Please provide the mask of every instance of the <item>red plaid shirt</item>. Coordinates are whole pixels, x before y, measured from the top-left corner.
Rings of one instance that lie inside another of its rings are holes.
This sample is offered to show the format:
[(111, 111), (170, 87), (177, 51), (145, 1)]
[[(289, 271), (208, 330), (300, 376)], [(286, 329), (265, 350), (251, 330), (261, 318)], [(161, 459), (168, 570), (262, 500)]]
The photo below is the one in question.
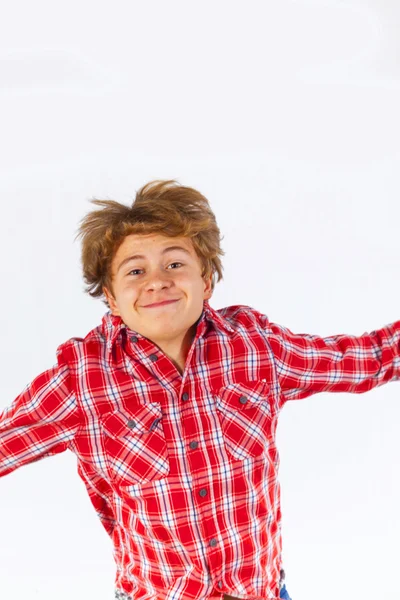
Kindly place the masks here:
[(69, 450), (76, 453), (78, 469), (97, 514), (112, 541), (116, 567), (115, 598), (130, 600), (196, 600), (229, 595), (254, 599), (279, 597), (279, 575), (282, 568), (280, 490), (278, 479), (279, 456), (274, 439), (279, 414), (286, 400), (298, 400), (319, 392), (343, 392), (362, 393), (399, 377), (400, 321), (361, 336), (339, 335), (323, 338), (316, 335), (294, 334), (287, 328), (269, 321), (267, 316), (248, 306), (230, 306), (216, 311), (205, 301), (183, 375), (157, 346), (107, 311), (100, 324), (83, 338), (71, 338), (57, 348), (57, 364), (32, 380), (10, 406), (0, 411), (0, 477), (28, 463)]

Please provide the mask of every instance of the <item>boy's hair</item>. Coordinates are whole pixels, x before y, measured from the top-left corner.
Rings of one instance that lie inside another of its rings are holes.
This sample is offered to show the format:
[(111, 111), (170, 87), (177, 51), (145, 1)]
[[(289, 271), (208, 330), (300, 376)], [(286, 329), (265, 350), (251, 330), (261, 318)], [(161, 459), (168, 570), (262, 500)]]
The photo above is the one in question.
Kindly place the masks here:
[(208, 279), (212, 274), (212, 291), (214, 290), (216, 273), (219, 282), (222, 278), (223, 267), (220, 259), (225, 253), (220, 246), (220, 231), (208, 201), (200, 192), (190, 187), (182, 186), (175, 180), (154, 180), (144, 185), (137, 192), (132, 206), (127, 206), (112, 200), (91, 199), (91, 203), (105, 207), (91, 212), (81, 219), (75, 240), (80, 236), (82, 240), (81, 259), (84, 280), (87, 285), (83, 291), (93, 297), (101, 297), (104, 304), (108, 305), (103, 289), (104, 286), (114, 295), (112, 283), (111, 263), (118, 249), (127, 235), (156, 233), (171, 237), (183, 236), (191, 239), (195, 250), (201, 261), (203, 278)]

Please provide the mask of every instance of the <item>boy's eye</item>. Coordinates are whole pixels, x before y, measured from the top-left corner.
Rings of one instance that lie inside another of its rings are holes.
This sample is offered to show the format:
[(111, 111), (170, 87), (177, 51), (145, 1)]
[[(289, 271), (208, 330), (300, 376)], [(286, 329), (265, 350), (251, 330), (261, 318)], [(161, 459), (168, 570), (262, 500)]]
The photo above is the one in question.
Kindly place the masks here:
[[(173, 262), (175, 263), (172, 263), (168, 266), (175, 265), (181, 265), (182, 267), (182, 263), (178, 262)], [(135, 270), (131, 270), (128, 274), (129, 276), (132, 272), (133, 273), (137, 271), (141, 271), (141, 269), (133, 269)]]

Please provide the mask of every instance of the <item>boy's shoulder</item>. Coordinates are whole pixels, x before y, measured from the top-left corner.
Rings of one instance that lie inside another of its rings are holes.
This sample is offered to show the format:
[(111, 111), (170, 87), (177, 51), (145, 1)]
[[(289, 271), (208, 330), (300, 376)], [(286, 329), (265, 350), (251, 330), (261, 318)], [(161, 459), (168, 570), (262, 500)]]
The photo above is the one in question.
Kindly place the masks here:
[(238, 305), (231, 305), (215, 310), (218, 312), (225, 315), (245, 315), (249, 314), (256, 315), (262, 315), (264, 314), (252, 306), (240, 304)]
[(76, 336), (70, 337), (59, 345), (56, 350), (57, 358), (61, 356), (67, 359), (76, 359), (80, 356), (86, 358), (91, 355), (97, 354), (99, 353), (99, 349), (107, 345), (107, 334), (104, 327), (104, 316), (102, 322), (89, 331), (84, 337)]
[(220, 315), (221, 318), (225, 320), (233, 326), (247, 325), (250, 326), (258, 325), (265, 326), (268, 322), (268, 316), (251, 306), (239, 304), (241, 305), (231, 305), (218, 309), (214, 312)]

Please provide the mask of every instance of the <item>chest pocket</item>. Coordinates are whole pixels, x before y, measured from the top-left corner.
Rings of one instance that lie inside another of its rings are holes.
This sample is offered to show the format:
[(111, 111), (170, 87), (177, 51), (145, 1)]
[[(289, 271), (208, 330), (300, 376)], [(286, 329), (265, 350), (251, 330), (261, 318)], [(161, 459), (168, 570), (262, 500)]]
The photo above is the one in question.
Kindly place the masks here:
[(103, 414), (100, 419), (102, 430), (102, 438), (106, 455), (107, 466), (111, 479), (118, 485), (124, 486), (144, 483), (165, 477), (169, 472), (170, 467), (168, 457), (167, 447), (162, 422), (163, 418), (161, 405), (157, 403), (133, 406), (128, 410), (118, 410)]
[(267, 446), (267, 440), (271, 434), (271, 411), (269, 395), (270, 391), (269, 383), (260, 380), (230, 384), (220, 389), (215, 397), (217, 412), (221, 427), (226, 450), (235, 460), (240, 460), (261, 455)]

